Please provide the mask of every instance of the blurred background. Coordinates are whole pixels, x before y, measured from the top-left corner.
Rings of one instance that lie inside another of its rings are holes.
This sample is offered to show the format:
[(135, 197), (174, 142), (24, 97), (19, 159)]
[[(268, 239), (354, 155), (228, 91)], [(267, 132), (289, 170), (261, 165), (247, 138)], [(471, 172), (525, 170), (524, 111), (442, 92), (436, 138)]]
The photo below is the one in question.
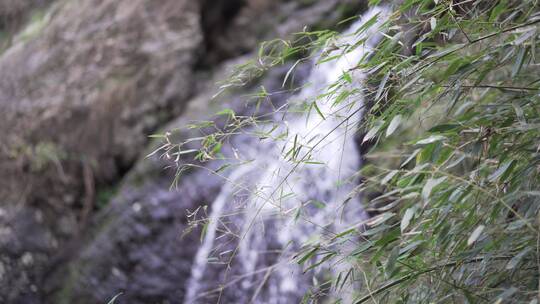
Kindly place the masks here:
[[(180, 238), (187, 225), (186, 212), (213, 200), (223, 181), (200, 174), (191, 174), (185, 177), (176, 190), (169, 191), (175, 170), (163, 170), (167, 163), (159, 158), (144, 159), (155, 147), (148, 136), (184, 125), (191, 120), (206, 119), (225, 104), (239, 112), (248, 111), (242, 97), (262, 84), (269, 90), (279, 91), (285, 74), (290, 66), (265, 73), (246, 87), (212, 102), (211, 97), (217, 90), (215, 83), (225, 78), (233, 66), (249, 59), (257, 50), (258, 43), (266, 39), (283, 38), (303, 29), (334, 28), (338, 21), (362, 12), (368, 4), (360, 0), (42, 0), (0, 0), (0, 303), (105, 303), (120, 291), (124, 292), (118, 303), (181, 303), (186, 292), (185, 287), (199, 242), (198, 233)], [(295, 81), (299, 83), (309, 72), (309, 66), (298, 66)], [(283, 103), (290, 91), (272, 95), (272, 103)]]

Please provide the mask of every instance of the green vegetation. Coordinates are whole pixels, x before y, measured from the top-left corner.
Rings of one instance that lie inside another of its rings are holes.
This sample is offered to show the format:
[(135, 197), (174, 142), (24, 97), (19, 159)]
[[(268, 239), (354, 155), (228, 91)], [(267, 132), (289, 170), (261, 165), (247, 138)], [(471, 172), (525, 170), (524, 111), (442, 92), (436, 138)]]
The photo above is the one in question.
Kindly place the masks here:
[(101, 209), (108, 205), (110, 201), (114, 198), (118, 191), (118, 187), (104, 187), (98, 190), (96, 194), (96, 208)]
[[(394, 8), (395, 12), (382, 28), (386, 35), (371, 57), (357, 67), (370, 75), (364, 86), (350, 90), (349, 84), (354, 74), (345, 71), (342, 78), (318, 98), (332, 98), (337, 105), (348, 97), (363, 94), (369, 101), (369, 107), (359, 131), (363, 134), (363, 145), (370, 148), (365, 156), (368, 161), (361, 171), (364, 181), (357, 187), (358, 194), (371, 198), (365, 207), (376, 214), (363, 231), (353, 228), (340, 233), (337, 238), (349, 238), (354, 235), (363, 240), (354, 251), (346, 256), (323, 244), (307, 247), (298, 262), (309, 264), (310, 257), (319, 256), (323, 260), (312, 267), (329, 267), (344, 259), (352, 262), (352, 267), (329, 280), (333, 288), (339, 290), (347, 280), (357, 279), (362, 284), (354, 303), (539, 303), (540, 247), (540, 104), (539, 41), (540, 9), (536, 0), (467, 1), (431, 0), (405, 0)], [(331, 31), (301, 32), (291, 41), (277, 40), (263, 44), (257, 59), (251, 64), (239, 68), (225, 87), (245, 84), (248, 79), (301, 54), (320, 57), (319, 62), (335, 60), (365, 42), (359, 40), (356, 45), (337, 45), (333, 43), (336, 33)], [(257, 117), (239, 117), (228, 109), (221, 114), (229, 116), (229, 124), (203, 139), (196, 158), (202, 162), (218, 158), (222, 143), (246, 127), (261, 122)], [(319, 110), (315, 101), (305, 114)], [(382, 1), (371, 0), (371, 6)], [(365, 30), (375, 22), (368, 22)]]

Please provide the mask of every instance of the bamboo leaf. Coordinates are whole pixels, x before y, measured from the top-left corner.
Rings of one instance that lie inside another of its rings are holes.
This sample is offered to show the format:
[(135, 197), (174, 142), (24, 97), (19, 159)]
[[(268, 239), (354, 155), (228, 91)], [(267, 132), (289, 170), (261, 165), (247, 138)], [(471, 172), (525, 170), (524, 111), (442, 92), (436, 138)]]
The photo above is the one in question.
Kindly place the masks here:
[(381, 180), (381, 184), (385, 185), (386, 184), (397, 174), (400, 172), (397, 170), (392, 170)]
[(234, 118), (235, 116), (235, 112), (231, 109), (230, 109), (227, 108), (222, 110), (217, 113), (216, 112), (216, 116), (230, 116), (228, 117)]
[(435, 17), (431, 17), (430, 19), (430, 23), (431, 31), (434, 31), (436, 29), (437, 25), (437, 21)]
[(395, 213), (389, 212), (385, 212), (387, 213), (384, 213), (374, 217), (373, 219), (366, 223), (368, 226), (373, 227), (377, 226), (385, 222), (391, 218), (395, 216)]
[(489, 19), (490, 23), (494, 21), (503, 13), (507, 6), (507, 0), (500, 0), (499, 2), (491, 12)]
[(447, 138), (446, 137), (441, 135), (433, 135), (429, 137), (418, 141), (415, 143), (418, 145), (425, 145), (440, 141), (441, 141)]
[(317, 246), (316, 247), (312, 249), (309, 251), (299, 259), (297, 263), (300, 265), (303, 265), (307, 260), (311, 259), (320, 248), (321, 247)]
[(313, 105), (316, 110), (316, 111), (324, 121), (326, 119), (322, 112), (315, 101), (314, 100)]
[(507, 264), (506, 267), (506, 269), (510, 270), (515, 268), (521, 261), (532, 249), (531, 247), (527, 247), (524, 249), (510, 260)]
[(511, 288), (506, 289), (498, 296), (496, 301), (494, 302), (498, 304), (503, 302), (503, 300), (504, 300), (511, 297), (513, 295), (518, 291), (518, 289), (514, 287), (509, 287)]
[(470, 246), (476, 242), (476, 241), (480, 236), (485, 228), (485, 226), (484, 225), (480, 225), (478, 226), (477, 226), (473, 232), (472, 232), (467, 241), (467, 245)]
[(492, 182), (499, 178), (509, 170), (514, 162), (514, 160), (510, 160), (501, 165), (499, 168), (488, 177), (488, 180)]
[(116, 302), (117, 298), (123, 294), (121, 291), (120, 293), (116, 294), (111, 300), (106, 303), (108, 304), (114, 304)]
[(415, 208), (413, 207), (411, 207), (406, 210), (400, 225), (401, 231), (402, 232), (404, 232), (409, 225), (413, 217), (415, 212)]
[(284, 88), (286, 83), (290, 76), (292, 72), (301, 61), (302, 60), (297, 60), (291, 67), (287, 72), (282, 83), (282, 88)]
[(434, 187), (435, 187), (447, 179), (446, 178), (444, 175), (443, 177), (437, 178), (430, 178), (425, 184), (422, 190), (422, 197), (425, 199), (423, 200), (428, 200), (429, 197)]
[(402, 117), (401, 115), (398, 115), (394, 116), (389, 125), (386, 132), (386, 137), (388, 137), (394, 133), (395, 131), (399, 126), (401, 122)]
[(395, 246), (391, 251), (386, 264), (385, 270), (388, 275), (391, 276), (395, 269), (396, 263), (399, 257), (399, 246)]
[(375, 100), (379, 100), (382, 95), (385, 88), (386, 83), (390, 75), (390, 71), (388, 71), (383, 78), (379, 85), (375, 98)]
[(524, 60), (526, 51), (526, 48), (522, 47), (520, 47), (517, 54), (515, 62), (512, 69), (512, 77), (515, 77), (520, 71), (523, 65)]
[(382, 126), (384, 122), (380, 121), (379, 121), (377, 122), (376, 122), (373, 128), (369, 130), (367, 134), (364, 137), (362, 142), (364, 143), (365, 142), (370, 140), (376, 136), (379, 130)]
[(343, 79), (350, 84), (352, 83), (352, 78), (350, 73), (344, 72), (343, 75)]
[(460, 127), (460, 125), (458, 124), (442, 124), (438, 125), (429, 129), (429, 132), (434, 133), (441, 133), (453, 130)]
[(512, 102), (512, 106), (513, 106), (516, 113), (517, 118), (521, 125), (526, 125), (527, 123), (525, 117), (524, 112), (520, 105), (516, 102), (514, 102), (516, 101)]

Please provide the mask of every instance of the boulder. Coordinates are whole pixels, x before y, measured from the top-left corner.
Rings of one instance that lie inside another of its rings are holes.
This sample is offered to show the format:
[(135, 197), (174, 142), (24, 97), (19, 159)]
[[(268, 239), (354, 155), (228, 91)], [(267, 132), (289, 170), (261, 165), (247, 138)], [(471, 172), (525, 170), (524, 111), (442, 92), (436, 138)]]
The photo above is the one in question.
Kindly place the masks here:
[[(86, 1), (67, 2), (57, 8), (51, 21), (31, 40), (17, 42), (0, 57), (0, 70), (10, 72), (0, 74), (0, 135), (4, 140), (0, 153), (3, 175), (11, 178), (2, 178), (1, 196), (17, 200), (24, 194), (26, 202), (45, 197), (57, 197), (62, 201), (82, 190), (83, 166), (88, 167), (89, 175), (99, 181), (111, 180), (124, 168), (134, 161), (147, 140), (147, 135), (161, 123), (179, 113), (188, 97), (192, 94), (191, 71), (196, 58), (196, 51), (202, 41), (197, 1), (167, 1), (158, 3), (151, 1)], [(20, 180), (25, 180), (31, 192), (18, 191), (21, 184)]]
[(192, 69), (197, 60), (197, 50), (202, 44), (199, 1), (181, 0), (150, 1), (146, 0), (84, 0), (59, 2), (49, 9), (48, 20), (35, 32), (19, 38), (0, 57), (0, 172), (0, 303), (10, 303), (22, 294), (29, 294), (23, 302), (27, 304), (37, 288), (34, 284), (43, 273), (42, 262), (61, 249), (64, 241), (76, 236), (94, 208), (96, 185), (114, 182), (130, 167), (146, 144), (149, 134), (160, 125), (181, 112), (193, 91)]

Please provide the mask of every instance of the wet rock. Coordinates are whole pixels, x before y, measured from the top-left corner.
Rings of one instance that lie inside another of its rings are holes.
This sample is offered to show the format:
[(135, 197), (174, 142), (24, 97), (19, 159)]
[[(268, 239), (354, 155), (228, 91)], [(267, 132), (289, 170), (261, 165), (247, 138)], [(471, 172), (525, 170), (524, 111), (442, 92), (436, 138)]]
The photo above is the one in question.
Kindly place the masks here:
[[(84, 221), (88, 220), (94, 203), (96, 185), (114, 182), (134, 162), (147, 142), (147, 135), (160, 125), (181, 112), (193, 91), (191, 73), (197, 57), (196, 51), (202, 42), (198, 1), (167, 0), (158, 2), (141, 0), (117, 1), (86, 0), (59, 2), (48, 11), (48, 20), (32, 33), (15, 41), (0, 57), (0, 171), (0, 199), (6, 214), (0, 223), (4, 233), (0, 235), (0, 259), (4, 264), (4, 274), (0, 279), (0, 303), (11, 303), (20, 294), (32, 293), (31, 286), (42, 279), (44, 261), (64, 248), (60, 245), (77, 234)], [(24, 250), (37, 255), (32, 267), (17, 263), (24, 255)]]
[[(284, 0), (228, 0), (227, 6), (240, 8), (237, 12), (227, 14), (227, 10), (222, 10), (202, 17), (203, 30), (205, 34), (204, 45), (205, 56), (200, 58), (199, 65), (208, 67), (224, 59), (251, 52), (258, 47), (261, 40), (268, 40), (278, 38), (286, 39), (293, 33), (300, 31), (305, 27), (311, 29), (320, 27), (325, 28), (335, 27), (335, 22), (359, 11), (366, 8), (366, 1), (346, 0), (300, 0), (296, 1)], [(227, 27), (217, 26), (215, 24), (223, 24), (223, 20), (227, 20)], [(203, 3), (214, 3), (214, 0), (203, 0)]]
[(190, 76), (196, 56), (195, 51), (202, 41), (199, 22), (197, 1), (167, 1), (159, 4), (149, 1), (87, 1), (75, 3), (68, 2), (56, 8), (55, 16), (33, 39), (18, 42), (0, 57), (0, 69), (11, 71), (0, 75), (0, 100), (1, 136), (6, 139), (1, 152), (3, 172), (20, 175), (3, 180), (2, 194), (16, 194), (16, 199), (21, 199), (19, 179), (27, 180), (32, 191), (26, 194), (26, 200), (48, 196), (48, 200), (81, 191), (82, 162), (89, 166), (93, 178), (99, 181), (113, 180), (120, 170), (134, 161), (145, 144), (148, 133), (162, 123), (180, 112), (188, 97), (192, 94)]
[[(56, 243), (53, 236), (49, 231), (41, 229), (40, 221), (43, 216), (38, 209), (26, 208), (19, 212), (14, 212), (7, 210), (5, 216), (0, 217), (0, 247), (2, 251), (0, 258), (0, 293), (3, 302), (8, 303), (17, 299), (18, 303), (39, 303), (39, 297), (37, 293), (37, 286), (34, 285), (36, 278), (36, 274), (43, 271), (44, 264), (48, 259), (48, 253), (56, 248)], [(20, 286), (25, 286), (24, 290), (17, 289)]]
[[(96, 232), (96, 238), (82, 250), (77, 261), (70, 266), (71, 277), (67, 278), (72, 283), (65, 286), (56, 297), (56, 303), (105, 303), (116, 294), (124, 292), (117, 303), (176, 303), (184, 294), (183, 278), (190, 275), (190, 257), (198, 247), (198, 235), (188, 235), (182, 238), (182, 231), (188, 227), (186, 209), (193, 210), (198, 206), (212, 201), (214, 193), (219, 185), (219, 180), (210, 176), (205, 171), (191, 176), (189, 183), (185, 183), (173, 192), (168, 190), (169, 184), (157, 185), (153, 182), (136, 188), (126, 187), (99, 222), (101, 227)], [(196, 181), (203, 178), (209, 186), (201, 191), (190, 191)]]

